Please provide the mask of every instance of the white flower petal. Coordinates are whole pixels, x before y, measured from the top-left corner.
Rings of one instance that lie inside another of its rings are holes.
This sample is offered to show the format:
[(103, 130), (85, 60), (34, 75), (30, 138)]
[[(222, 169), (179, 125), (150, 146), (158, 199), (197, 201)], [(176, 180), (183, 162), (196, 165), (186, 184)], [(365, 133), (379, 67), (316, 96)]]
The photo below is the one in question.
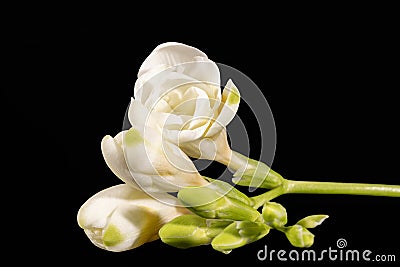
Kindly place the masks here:
[[(121, 251), (131, 249), (158, 238), (158, 231), (161, 226), (177, 216), (188, 213), (188, 210), (173, 205), (178, 204), (178, 200), (171, 195), (158, 193), (151, 197), (144, 192), (133, 188), (125, 184), (121, 184), (103, 190), (94, 195), (85, 202), (81, 207), (78, 212), (77, 218), (79, 226), (85, 230), (85, 232), (92, 243), (101, 248), (112, 251)], [(171, 203), (172, 205), (167, 205), (163, 203)]]
[(207, 85), (207, 89), (208, 93), (211, 98), (216, 98), (220, 99), (221, 94), (219, 89), (220, 85), (220, 74), (219, 69), (215, 62), (210, 60), (204, 61), (204, 59), (196, 58), (196, 61), (186, 63), (178, 66), (178, 70), (182, 73), (190, 77), (191, 77), (199, 83)]
[(128, 167), (137, 184), (144, 190), (151, 192), (169, 190), (169, 192), (176, 192), (181, 186), (200, 185), (207, 183), (198, 172), (192, 161), (181, 150), (178, 146), (167, 141), (163, 140), (163, 136), (157, 131), (149, 127), (145, 128), (143, 134), (133, 127), (124, 133), (124, 141), (125, 155)]
[(161, 144), (159, 138), (151, 140), (150, 136), (151, 132), (148, 132), (148, 138), (152, 141), (150, 143), (144, 139), (144, 135), (141, 131), (142, 129), (132, 127), (128, 130), (124, 132), (123, 137), (123, 141), (124, 151), (127, 162), (128, 167), (131, 172), (146, 174), (151, 174), (149, 175), (157, 174), (157, 164), (156, 160), (162, 160), (162, 151)]
[(107, 250), (117, 252), (135, 248), (151, 240), (155, 234), (157, 234), (162, 225), (159, 219), (157, 212), (147, 207), (131, 205), (121, 205), (113, 212), (106, 227), (104, 229), (102, 235), (102, 242)]
[(196, 168), (194, 164), (186, 154), (176, 145), (169, 142), (165, 142), (163, 147), (165, 155), (170, 164), (176, 169), (182, 178), (182, 182), (178, 181), (178, 185), (183, 186), (198, 185), (205, 184), (196, 180), (203, 181)]
[(197, 88), (196, 89), (198, 96), (193, 100), (187, 102), (189, 103), (195, 107), (194, 115), (187, 128), (190, 129), (194, 129), (199, 127), (207, 123), (211, 120), (213, 119), (213, 112), (210, 105), (210, 100), (207, 96), (205, 92)]
[[(150, 79), (142, 83), (142, 87), (137, 87), (135, 83), (135, 98), (140, 100), (144, 105), (150, 109), (155, 108), (159, 101), (167, 94), (171, 91), (180, 86), (197, 82), (195, 79), (182, 73), (176, 72), (175, 66), (158, 73), (150, 78)], [(137, 92), (142, 92), (142, 97), (140, 98), (137, 97)], [(143, 79), (138, 78), (137, 83)]]
[(189, 130), (181, 130), (178, 135), (178, 144), (180, 145), (186, 142), (190, 142), (194, 140), (196, 140), (204, 136), (209, 125), (212, 121), (210, 120), (208, 121), (206, 121), (205, 124), (202, 125), (196, 128)]
[(107, 222), (107, 217), (121, 204), (129, 199), (132, 200), (136, 198), (141, 199), (139, 198), (144, 197), (145, 193), (140, 190), (135, 189), (125, 184), (121, 184), (103, 190), (94, 195), (90, 198), (83, 204), (79, 210), (77, 218), (78, 218), (78, 224), (83, 228), (93, 227), (94, 228), (101, 228), (105, 226)]
[(163, 111), (158, 106), (160, 101), (166, 97), (178, 93), (183, 94), (189, 87), (196, 87), (202, 89), (210, 99), (221, 99), (221, 93), (218, 84), (218, 86), (208, 81), (200, 81), (184, 73), (176, 72), (177, 67), (172, 67), (153, 76), (145, 82), (140, 79), (137, 80), (135, 86), (135, 99), (138, 100), (150, 110), (154, 108), (159, 111)]
[(131, 124), (135, 126), (135, 128), (144, 128), (148, 126), (155, 128), (159, 128), (160, 130), (165, 129), (179, 129), (181, 125), (185, 123), (185, 120), (189, 120), (189, 117), (180, 115), (180, 116), (174, 114), (157, 112), (156, 110), (150, 110), (145, 107), (141, 102), (132, 98), (130, 105), (128, 109), (128, 118)]
[(219, 114), (215, 121), (207, 132), (206, 137), (210, 137), (223, 129), (233, 119), (237, 112), (239, 106), (240, 100), (240, 93), (233, 81), (229, 80), (226, 85), (223, 91), (222, 100)]
[(196, 140), (189, 142), (183, 143), (179, 146), (184, 152), (191, 157), (195, 158), (204, 159), (215, 161), (225, 164), (229, 163), (229, 160), (231, 156), (231, 150), (227, 140), (226, 130), (222, 128), (222, 130), (218, 132), (214, 135), (212, 137), (199, 139), (200, 140)]
[(168, 66), (160, 65), (159, 66), (155, 66), (153, 69), (149, 70), (141, 75), (139, 76), (138, 74), (138, 78), (135, 83), (134, 88), (134, 97), (139, 100), (145, 102), (151, 92), (152, 91), (147, 90), (143, 90), (143, 88), (147, 81), (148, 81), (153, 77), (165, 70), (168, 69)]
[(162, 192), (176, 192), (181, 188), (178, 186), (168, 181), (165, 176), (161, 176), (157, 174), (149, 175), (136, 172), (132, 172), (132, 173), (135, 177), (136, 182), (137, 182), (142, 189), (143, 190), (150, 194)]
[(101, 142), (101, 150), (105, 161), (108, 166), (116, 176), (126, 183), (138, 189), (139, 188), (132, 176), (127, 166), (123, 150), (121, 146), (121, 142), (122, 132), (121, 132), (114, 138), (108, 135), (104, 137)]
[(128, 110), (128, 119), (131, 125), (143, 126), (145, 125), (149, 115), (149, 111), (140, 101), (136, 100), (132, 97), (131, 99)]
[(167, 42), (157, 46), (151, 53), (144, 61), (141, 66), (139, 70), (139, 76), (145, 72), (159, 65), (164, 65), (171, 66), (192, 61), (196, 57), (200, 57), (207, 58), (207, 55), (198, 49), (181, 43), (175, 42)]
[(167, 66), (167, 67), (179, 65), (183, 63), (191, 62), (197, 59), (198, 60), (206, 61), (208, 58), (206, 54), (198, 49), (194, 47), (180, 43), (176, 42), (167, 42), (157, 46), (144, 61), (141, 66), (138, 73), (138, 77), (142, 76), (145, 73), (159, 66)]
[[(157, 46), (144, 61), (141, 66), (138, 73), (138, 79), (135, 85), (134, 94), (136, 99), (140, 100), (143, 104), (149, 97), (149, 95), (152, 91), (142, 87), (151, 80), (166, 80), (160, 77), (159, 73), (162, 72), (171, 67), (179, 66), (178, 68), (174, 68), (167, 72), (175, 72), (183, 74), (190, 77), (194, 80), (213, 84), (219, 87), (220, 83), (220, 75), (218, 67), (213, 61), (209, 60), (206, 54), (198, 49), (184, 44), (173, 42), (169, 42)], [(152, 81), (153, 85), (159, 84), (156, 86), (149, 86), (158, 91), (159, 89), (160, 81)], [(219, 89), (214, 92), (213, 98), (219, 98), (220, 94)], [(166, 74), (167, 76), (171, 76), (170, 74)], [(172, 86), (170, 83), (169, 88)], [(171, 79), (175, 80), (176, 78)]]

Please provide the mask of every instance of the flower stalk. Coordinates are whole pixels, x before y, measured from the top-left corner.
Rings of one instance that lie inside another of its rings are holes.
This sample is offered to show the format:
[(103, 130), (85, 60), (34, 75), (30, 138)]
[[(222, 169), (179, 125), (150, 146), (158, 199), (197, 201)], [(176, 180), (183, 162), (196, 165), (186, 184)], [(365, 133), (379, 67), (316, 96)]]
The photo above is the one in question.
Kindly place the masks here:
[(400, 185), (375, 184), (359, 183), (329, 182), (307, 181), (299, 181), (283, 179), (282, 184), (279, 186), (267, 192), (251, 198), (253, 200), (255, 208), (261, 207), (265, 203), (275, 198), (285, 194), (333, 194), (356, 195), (394, 197), (400, 197)]

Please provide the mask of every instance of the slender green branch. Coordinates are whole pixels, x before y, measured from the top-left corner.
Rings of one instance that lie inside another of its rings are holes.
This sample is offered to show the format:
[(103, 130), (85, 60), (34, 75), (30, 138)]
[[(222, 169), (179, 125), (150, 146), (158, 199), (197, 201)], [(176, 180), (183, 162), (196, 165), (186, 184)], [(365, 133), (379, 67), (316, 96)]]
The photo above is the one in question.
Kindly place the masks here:
[(265, 203), (281, 195), (286, 193), (286, 187), (285, 185), (281, 185), (281, 186), (275, 188), (269, 191), (264, 193), (257, 196), (251, 197), (251, 201), (252, 200), (254, 204), (253, 207), (257, 209), (263, 205)]
[(316, 194), (336, 194), (359, 195), (377, 196), (396, 197), (400, 197), (400, 186), (398, 185), (375, 184), (355, 183), (324, 182), (302, 181), (296, 181), (288, 180), (288, 184), (286, 193), (293, 193)]
[(301, 181), (286, 180), (285, 178), (282, 185), (258, 196), (252, 197), (254, 203), (254, 207), (257, 208), (263, 205), (264, 203), (284, 194), (294, 193), (301, 194), (335, 194), (358, 195), (375, 196), (396, 197), (400, 197), (400, 186), (398, 185), (375, 184), (353, 183), (327, 182)]

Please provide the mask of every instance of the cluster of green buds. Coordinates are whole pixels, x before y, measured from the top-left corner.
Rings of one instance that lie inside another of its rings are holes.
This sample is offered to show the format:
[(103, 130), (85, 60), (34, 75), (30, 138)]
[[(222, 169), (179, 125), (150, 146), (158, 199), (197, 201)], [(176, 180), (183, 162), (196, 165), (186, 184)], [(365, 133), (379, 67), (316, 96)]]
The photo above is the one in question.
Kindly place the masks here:
[(321, 224), (324, 220), (328, 218), (328, 215), (314, 215), (308, 216), (300, 220), (295, 224), (291, 226), (286, 226), (287, 222), (287, 213), (285, 208), (281, 204), (274, 202), (266, 202), (262, 208), (262, 215), (265, 223), (271, 227), (280, 231), (284, 233), (291, 244), (296, 247), (310, 247), (314, 242), (314, 235), (307, 229), (314, 228)]
[(287, 214), (285, 208), (280, 204), (273, 202), (267, 202), (262, 207), (261, 212), (254, 206), (255, 204), (252, 199), (228, 183), (220, 180), (214, 180), (208, 179), (210, 184), (203, 186), (197, 186), (185, 187), (178, 192), (178, 198), (184, 206), (193, 213), (179, 216), (167, 223), (160, 229), (159, 234), (161, 240), (165, 243), (178, 248), (188, 248), (203, 245), (210, 245), (216, 250), (227, 254), (233, 250), (256, 241), (264, 237), (269, 233), (271, 229), (276, 229), (284, 233), (292, 245), (299, 247), (308, 247), (312, 245), (314, 240), (314, 235), (307, 229), (315, 227), (323, 222), (328, 216), (324, 215), (317, 215), (309, 216), (299, 221), (294, 226), (286, 226), (287, 222)]

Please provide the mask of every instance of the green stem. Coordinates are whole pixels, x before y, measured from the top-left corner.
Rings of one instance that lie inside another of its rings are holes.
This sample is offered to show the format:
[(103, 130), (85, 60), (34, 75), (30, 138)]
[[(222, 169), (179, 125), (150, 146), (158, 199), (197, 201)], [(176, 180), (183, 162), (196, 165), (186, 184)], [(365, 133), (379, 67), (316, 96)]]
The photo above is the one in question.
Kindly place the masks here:
[(283, 194), (285, 194), (285, 190), (283, 186), (279, 186), (279, 187), (273, 189), (269, 191), (264, 193), (257, 196), (251, 197), (251, 201), (252, 200), (254, 204), (253, 207), (257, 209), (263, 205), (265, 203)]
[(266, 202), (281, 195), (290, 193), (305, 194), (335, 194), (358, 195), (375, 196), (396, 197), (400, 197), (400, 186), (398, 185), (375, 184), (353, 183), (327, 182), (299, 181), (288, 180), (284, 179), (282, 185), (258, 196), (252, 197), (254, 203), (254, 207), (257, 208), (261, 206)]
[(287, 190), (286, 193), (294, 193), (317, 194), (336, 194), (359, 195), (377, 196), (396, 197), (400, 197), (400, 186), (398, 185), (373, 184), (355, 183), (324, 182), (300, 181), (296, 181), (288, 180)]

